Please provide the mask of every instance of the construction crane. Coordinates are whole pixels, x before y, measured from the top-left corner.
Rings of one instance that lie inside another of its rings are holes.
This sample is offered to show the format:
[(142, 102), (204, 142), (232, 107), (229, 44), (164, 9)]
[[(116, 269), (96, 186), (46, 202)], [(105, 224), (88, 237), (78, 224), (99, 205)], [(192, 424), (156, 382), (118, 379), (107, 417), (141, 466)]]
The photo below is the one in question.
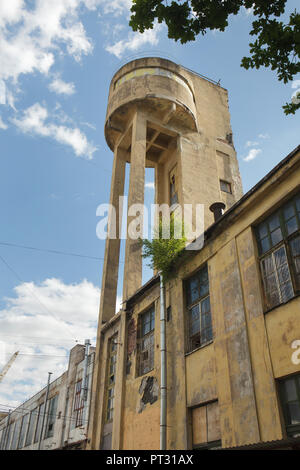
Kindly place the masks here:
[(1, 382), (8, 371), (17, 357), (19, 353), (19, 351), (16, 351), (11, 357), (0, 373), (0, 382)]

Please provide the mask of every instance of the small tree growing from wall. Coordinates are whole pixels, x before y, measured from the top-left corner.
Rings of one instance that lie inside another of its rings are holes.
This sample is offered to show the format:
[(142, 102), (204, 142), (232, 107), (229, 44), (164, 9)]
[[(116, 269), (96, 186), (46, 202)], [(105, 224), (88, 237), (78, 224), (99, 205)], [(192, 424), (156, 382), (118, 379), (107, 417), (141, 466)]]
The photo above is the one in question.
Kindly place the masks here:
[(176, 262), (183, 254), (187, 240), (184, 233), (184, 226), (181, 219), (175, 217), (174, 212), (170, 215), (170, 220), (160, 219), (157, 227), (154, 231), (152, 240), (142, 239), (143, 249), (143, 258), (149, 258), (150, 260), (148, 264), (149, 267), (161, 273), (163, 278), (164, 283), (169, 280), (174, 276), (176, 271), (175, 268)]

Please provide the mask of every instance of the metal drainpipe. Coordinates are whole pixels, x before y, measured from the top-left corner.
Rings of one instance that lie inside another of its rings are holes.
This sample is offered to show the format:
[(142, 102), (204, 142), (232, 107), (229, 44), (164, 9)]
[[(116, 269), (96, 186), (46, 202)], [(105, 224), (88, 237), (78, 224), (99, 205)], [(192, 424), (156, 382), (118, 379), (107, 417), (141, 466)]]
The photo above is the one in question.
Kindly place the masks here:
[(48, 372), (48, 379), (47, 388), (46, 392), (44, 409), (42, 423), (40, 437), (38, 446), (38, 450), (40, 450), (42, 439), (43, 439), (44, 429), (45, 418), (46, 414), (48, 397), (49, 393), (50, 383), (50, 378), (52, 374), (52, 372)]
[(167, 416), (167, 373), (166, 366), (167, 368), (166, 357), (166, 327), (165, 304), (165, 292), (163, 278), (162, 273), (160, 273), (160, 331), (161, 371), (161, 384), (160, 388), (161, 394), (160, 424), (160, 450), (166, 450), (166, 436), (167, 422), (166, 424)]

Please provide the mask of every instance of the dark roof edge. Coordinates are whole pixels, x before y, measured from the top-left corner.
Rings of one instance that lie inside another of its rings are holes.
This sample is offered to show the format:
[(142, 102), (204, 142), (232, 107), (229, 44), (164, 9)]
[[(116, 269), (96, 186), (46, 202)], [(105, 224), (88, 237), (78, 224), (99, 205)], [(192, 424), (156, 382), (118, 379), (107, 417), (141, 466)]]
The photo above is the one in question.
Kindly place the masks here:
[(128, 305), (129, 306), (136, 300), (140, 297), (149, 289), (155, 285), (159, 282), (160, 278), (159, 274), (157, 274), (154, 276), (137, 290), (134, 294), (125, 301), (126, 303), (126, 310)]

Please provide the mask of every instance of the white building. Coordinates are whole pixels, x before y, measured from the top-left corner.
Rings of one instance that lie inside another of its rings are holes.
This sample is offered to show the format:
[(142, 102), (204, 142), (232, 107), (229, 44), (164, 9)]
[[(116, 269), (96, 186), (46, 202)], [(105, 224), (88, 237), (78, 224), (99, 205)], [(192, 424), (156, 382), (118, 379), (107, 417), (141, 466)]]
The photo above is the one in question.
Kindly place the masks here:
[[(95, 348), (91, 347), (85, 361), (85, 345), (76, 345), (70, 352), (68, 370), (50, 384), (48, 397), (45, 410), (46, 387), (14, 410), (8, 415), (0, 420), (0, 450), (9, 450), (26, 449), (30, 450), (77, 449), (84, 449), (86, 444), (91, 394), (92, 377), (95, 353)], [(86, 367), (86, 381), (84, 376)]]

